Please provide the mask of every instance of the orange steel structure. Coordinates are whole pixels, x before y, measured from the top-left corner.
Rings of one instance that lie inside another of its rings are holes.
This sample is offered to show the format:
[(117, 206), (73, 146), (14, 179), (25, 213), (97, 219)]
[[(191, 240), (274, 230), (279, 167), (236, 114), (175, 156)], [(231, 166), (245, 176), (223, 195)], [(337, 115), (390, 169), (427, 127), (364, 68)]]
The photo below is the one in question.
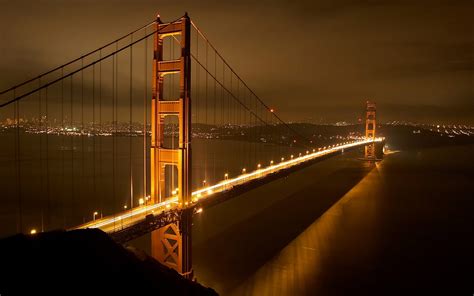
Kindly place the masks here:
[[(184, 205), (190, 202), (191, 195), (191, 79), (190, 40), (190, 19), (186, 13), (179, 21), (165, 24), (161, 22), (159, 14), (156, 23), (156, 32), (154, 36), (154, 48), (152, 88), (151, 129), (151, 183), (150, 181), (152, 203), (158, 203), (177, 195), (179, 205)], [(170, 224), (152, 232), (151, 236), (152, 246), (152, 256), (164, 264), (176, 270), (187, 278), (192, 278), (191, 255), (191, 222), (192, 210), (184, 209), (179, 222)], [(165, 117), (173, 117), (178, 119), (179, 131), (178, 148), (167, 148), (164, 142), (164, 135)], [(163, 91), (165, 75), (179, 75), (180, 86), (179, 97), (171, 100), (165, 100)], [(181, 56), (174, 60), (163, 60), (163, 42), (165, 38), (174, 38), (178, 41), (178, 35), (181, 43)], [(174, 172), (177, 172), (177, 189), (173, 181)]]
[[(366, 131), (366, 139), (370, 139), (375, 140), (376, 124), (376, 105), (374, 102), (368, 101), (366, 103), (366, 125), (365, 123)], [(376, 160), (375, 144), (376, 143), (372, 142), (365, 147), (365, 158), (371, 160)]]

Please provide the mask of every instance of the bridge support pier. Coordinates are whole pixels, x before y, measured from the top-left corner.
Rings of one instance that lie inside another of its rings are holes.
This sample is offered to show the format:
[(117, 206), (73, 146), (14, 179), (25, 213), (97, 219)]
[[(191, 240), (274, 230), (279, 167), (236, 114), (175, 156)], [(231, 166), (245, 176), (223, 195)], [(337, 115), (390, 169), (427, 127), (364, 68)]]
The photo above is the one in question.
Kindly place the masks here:
[[(154, 204), (178, 197), (178, 206), (185, 208), (191, 199), (191, 94), (190, 25), (190, 20), (187, 14), (178, 21), (166, 24), (162, 23), (158, 15), (156, 23), (156, 31), (154, 39), (153, 75), (152, 88), (151, 135), (151, 179), (150, 183), (151, 189), (151, 199)], [(174, 269), (187, 278), (192, 278), (191, 239), (192, 210), (183, 209), (179, 223), (169, 224), (151, 233), (152, 256), (163, 264)], [(181, 44), (181, 55), (179, 59), (173, 60), (163, 60), (163, 38), (176, 38)], [(165, 75), (179, 75), (180, 98), (165, 99), (163, 90)], [(177, 148), (175, 143), (167, 143), (164, 138), (166, 118), (176, 118), (179, 134)]]
[(382, 160), (384, 155), (384, 151), (385, 141), (380, 141), (382, 142), (378, 142), (374, 143), (374, 147), (375, 157), (376, 160)]
[(169, 224), (151, 233), (152, 243), (151, 253), (153, 258), (157, 259), (161, 263), (176, 270), (189, 279), (193, 279), (191, 253), (192, 231), (192, 219), (193, 209), (185, 209), (182, 213), (179, 222)]

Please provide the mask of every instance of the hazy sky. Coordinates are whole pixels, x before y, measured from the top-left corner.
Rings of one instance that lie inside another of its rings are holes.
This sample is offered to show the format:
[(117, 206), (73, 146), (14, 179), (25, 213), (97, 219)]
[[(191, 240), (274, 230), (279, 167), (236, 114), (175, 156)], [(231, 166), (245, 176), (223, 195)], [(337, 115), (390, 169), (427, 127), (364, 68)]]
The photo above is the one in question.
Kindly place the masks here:
[(4, 88), (78, 56), (122, 35), (151, 20), (159, 11), (164, 21), (175, 19), (187, 11), (245, 81), (267, 102), (278, 110), (285, 120), (342, 120), (353, 121), (359, 114), (364, 101), (368, 98), (378, 102), (379, 116), (383, 121), (394, 120), (438, 121), (474, 124), (474, 1), (438, 0), (357, 1), (353, 0), (269, 1), (205, 1), (137, 0), (131, 1), (105, 0), (22, 0), (10, 1), (0, 0), (0, 87)]

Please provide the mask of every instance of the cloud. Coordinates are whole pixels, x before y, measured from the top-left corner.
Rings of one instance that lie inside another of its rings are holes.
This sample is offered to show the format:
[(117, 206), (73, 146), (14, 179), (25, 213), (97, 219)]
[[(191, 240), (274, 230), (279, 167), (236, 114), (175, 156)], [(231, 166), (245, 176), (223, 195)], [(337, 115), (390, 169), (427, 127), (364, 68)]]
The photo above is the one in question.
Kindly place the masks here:
[[(299, 118), (324, 118), (344, 119), (358, 113), (365, 99), (370, 98), (389, 107), (396, 103), (402, 105), (419, 106), (418, 114), (426, 110), (425, 120), (437, 120), (441, 117), (454, 119), (449, 110), (457, 111), (474, 99), (472, 84), (474, 30), (471, 19), (474, 9), (473, 1), (438, 0), (358, 1), (354, 0), (260, 1), (158, 1), (138, 0), (131, 3), (113, 0), (95, 1), (34, 1), (22, 0), (3, 4), (0, 14), (1, 36), (0, 87), (29, 77), (80, 55), (135, 28), (149, 20), (159, 11), (163, 20), (172, 20), (187, 11), (244, 80), (269, 104), (282, 111), (282, 117), (294, 120)], [(394, 106), (392, 110), (385, 110), (389, 118), (407, 115)], [(435, 112), (430, 106), (442, 106), (446, 112)], [(458, 120), (473, 121), (467, 113)]]

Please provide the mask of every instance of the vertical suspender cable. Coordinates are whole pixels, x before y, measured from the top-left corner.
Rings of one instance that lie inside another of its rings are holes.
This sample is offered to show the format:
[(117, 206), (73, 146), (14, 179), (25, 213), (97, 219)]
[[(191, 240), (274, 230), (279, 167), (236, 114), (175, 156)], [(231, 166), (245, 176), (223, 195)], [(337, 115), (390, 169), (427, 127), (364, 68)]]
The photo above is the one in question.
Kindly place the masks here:
[[(175, 181), (177, 177), (176, 175), (175, 177), (175, 167), (170, 165), (171, 169), (171, 184), (167, 184), (164, 186), (169, 186), (169, 192), (173, 193), (175, 186)], [(170, 100), (174, 100), (174, 90), (175, 86), (174, 84), (175, 80), (175, 76), (170, 76), (170, 86), (168, 92), (168, 99)], [(169, 122), (169, 123), (171, 127), (171, 149), (176, 149), (175, 142), (175, 129), (176, 127), (173, 121)], [(174, 59), (174, 44), (173, 40), (170, 40), (169, 45), (169, 59)], [(173, 154), (173, 160), (175, 163), (178, 159), (175, 159), (175, 154)], [(165, 192), (165, 197), (166, 197), (170, 196), (166, 193), (166, 189)], [(181, 76), (184, 73), (180, 73)]]
[[(64, 186), (65, 182), (64, 180), (65, 176), (64, 171), (65, 171), (64, 164), (64, 138), (66, 134), (65, 132), (64, 123), (64, 79), (62, 79), (61, 82), (61, 131), (62, 131), (60, 135), (61, 139), (61, 188), (60, 193), (64, 192), (65, 184)], [(66, 215), (64, 206), (66, 203), (64, 200), (62, 212), (63, 214), (63, 227), (65, 230), (66, 226)], [(64, 67), (61, 67), (61, 77), (65, 76), (64, 75)]]
[[(22, 204), (21, 183), (21, 171), (20, 138), (20, 123), (19, 125), (20, 117), (20, 102), (16, 100), (14, 107), (14, 115), (16, 128), (15, 133), (16, 137), (15, 142), (15, 158), (16, 162), (17, 184), (18, 211), (17, 226), (17, 233), (21, 233), (23, 230)], [(16, 89), (13, 89), (13, 96), (15, 99), (16, 93)]]
[[(144, 48), (144, 91), (143, 106), (144, 110), (143, 117), (143, 194), (146, 198), (147, 194), (147, 163), (146, 159), (147, 153), (147, 97), (147, 62), (148, 64), (147, 53), (148, 44), (147, 42), (148, 38), (145, 38)], [(146, 27), (145, 29), (145, 37), (146, 35)]]
[(130, 71), (129, 80), (130, 78), (129, 85), (129, 139), (129, 161), (130, 189), (130, 202), (133, 206), (133, 181), (132, 158), (132, 106), (133, 80), (132, 73), (133, 75), (133, 34), (131, 34), (130, 57)]
[[(93, 159), (92, 163), (93, 169), (93, 191), (94, 205), (96, 205), (97, 196), (96, 179), (96, 136), (97, 136), (95, 128), (95, 67), (96, 65), (94, 63), (92, 70), (92, 131), (91, 131), (93, 143), (92, 142), (93, 148)], [(102, 211), (99, 207), (100, 212)]]
[[(147, 166), (146, 155), (147, 146), (146, 145), (146, 141), (147, 133), (146, 135), (147, 115), (147, 105), (148, 87), (147, 89), (148, 81), (148, 69), (147, 65), (148, 61), (147, 57), (148, 55), (148, 38), (145, 38), (145, 57), (144, 55), (145, 64), (144, 68), (145, 68), (145, 76), (144, 84), (145, 88), (143, 98), (143, 196), (147, 197), (146, 182), (147, 177), (146, 170)], [(146, 27), (145, 29), (145, 37), (146, 35)]]
[[(112, 106), (112, 120), (113, 124), (112, 149), (112, 179), (113, 177), (112, 184), (112, 190), (114, 207), (114, 230), (115, 228), (115, 217), (117, 212), (116, 191), (115, 185), (116, 185), (115, 175), (116, 175), (115, 169), (116, 169), (115, 165), (116, 155), (116, 132), (117, 134), (116, 125), (116, 100), (117, 92), (116, 94), (117, 88), (116, 75), (117, 71), (116, 67), (117, 67), (116, 63), (117, 57), (114, 53), (112, 61), (113, 64), (112, 69), (112, 78), (113, 94), (112, 98), (113, 102)], [(116, 44), (116, 50), (118, 47), (117, 42)], [(133, 205), (130, 205), (131, 210)]]
[[(208, 106), (208, 76), (206, 73), (205, 80), (206, 89), (205, 92), (205, 107), (204, 105), (205, 113), (205, 128), (207, 128), (208, 124), (207, 110)], [(206, 180), (208, 177), (208, 159), (207, 154), (205, 151), (204, 170), (204, 176)], [(206, 60), (205, 62), (206, 66), (206, 70), (208, 67), (208, 44), (206, 41)]]
[[(75, 134), (70, 135), (71, 156), (71, 201), (69, 207), (70, 207), (71, 215), (69, 216), (73, 217), (74, 211), (74, 191), (75, 193), (74, 186), (75, 184), (74, 179), (75, 181), (74, 174), (74, 140)], [(70, 84), (70, 129), (75, 130), (74, 128), (73, 117), (73, 99), (74, 95), (73, 90), (73, 75), (71, 75)]]
[[(115, 125), (114, 128), (115, 140), (114, 147), (115, 145), (114, 162), (115, 162), (114, 167), (116, 171), (120, 163), (121, 162), (117, 163), (117, 158), (119, 158), (118, 153), (117, 139), (118, 129), (118, 122), (119, 94), (119, 70), (118, 72), (119, 64), (119, 55), (117, 52), (115, 63), (116, 61), (115, 70), (115, 87), (116, 89), (115, 94), (116, 92), (115, 101), (115, 122), (114, 120)], [(115, 178), (117, 177), (117, 173), (115, 173)], [(117, 46), (116, 50), (118, 50), (118, 43)], [(114, 186), (114, 188), (116, 184), (115, 182)], [(113, 181), (116, 182), (116, 180)], [(132, 204), (131, 207), (133, 206)]]
[[(38, 93), (39, 97), (39, 122), (40, 136), (39, 134), (40, 149), (39, 153), (40, 159), (40, 187), (41, 209), (41, 231), (43, 231), (44, 227), (43, 223), (44, 215), (44, 210), (43, 181), (43, 167), (42, 138), (43, 128), (42, 121), (43, 123), (42, 112), (42, 104), (41, 89), (40, 89)], [(41, 87), (41, 79), (39, 79), (39, 86)]]
[[(221, 117), (223, 129), (225, 128), (225, 107), (224, 100), (225, 102), (224, 86), (221, 91)], [(222, 82), (225, 87), (225, 82), (224, 75), (225, 77), (224, 70), (224, 65), (223, 63), (222, 72)], [(224, 133), (224, 130), (223, 131)]]
[[(200, 93), (200, 88), (199, 90), (200, 84), (200, 71), (199, 67), (196, 66), (196, 81), (197, 81), (196, 85), (197, 85), (195, 94), (194, 99), (196, 101), (194, 111), (195, 109), (196, 117), (195, 123), (198, 123), (199, 121), (199, 113)], [(196, 34), (196, 54), (198, 61), (199, 59), (199, 36), (200, 35)]]
[[(50, 181), (49, 160), (49, 112), (48, 91), (48, 87), (46, 87), (45, 91), (46, 109), (45, 107), (46, 116), (45, 114), (46, 122), (46, 195), (47, 199), (46, 222), (46, 226), (49, 226), (50, 222), (51, 211), (50, 206)], [(44, 229), (41, 230), (44, 231)]]
[[(102, 133), (103, 128), (102, 127), (102, 61), (100, 61), (99, 64), (99, 129)], [(102, 163), (102, 137), (99, 132), (99, 180), (103, 182)], [(101, 189), (99, 195), (99, 206), (101, 217), (102, 217), (104, 211), (103, 198), (103, 192), (104, 194), (103, 186), (100, 186)], [(102, 57), (102, 50), (100, 50), (99, 53), (99, 59), (103, 58)]]
[[(216, 116), (217, 100), (217, 82), (214, 78), (214, 84), (213, 109), (213, 127), (216, 128), (217, 128)], [(214, 77), (218, 78), (217, 77), (217, 54), (215, 50), (214, 52)], [(213, 179), (215, 178), (216, 174), (216, 157), (214, 152), (213, 157)]]
[[(80, 196), (81, 200), (84, 200), (84, 189), (85, 185), (84, 166), (84, 161), (85, 163), (84, 156), (84, 70), (82, 70), (81, 73), (81, 135), (80, 133), (81, 141), (81, 171)], [(81, 60), (81, 68), (83, 67), (84, 63), (83, 57)]]

